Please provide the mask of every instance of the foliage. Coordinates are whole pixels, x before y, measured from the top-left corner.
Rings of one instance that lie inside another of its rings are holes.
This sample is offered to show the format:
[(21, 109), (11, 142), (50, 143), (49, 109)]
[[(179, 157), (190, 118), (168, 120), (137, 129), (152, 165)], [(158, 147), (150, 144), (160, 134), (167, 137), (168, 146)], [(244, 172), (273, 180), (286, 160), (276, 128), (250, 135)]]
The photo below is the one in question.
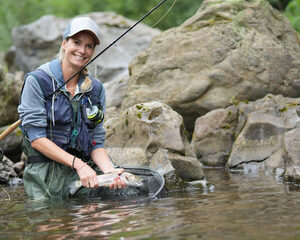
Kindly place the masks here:
[[(62, 0), (21, 0), (17, 1), (7, 0), (0, 0), (0, 51), (6, 51), (11, 44), (11, 32), (14, 26), (15, 27), (30, 23), (40, 18), (41, 16), (49, 14), (59, 17), (69, 18), (74, 16), (91, 12), (104, 11), (112, 11), (131, 19), (136, 20), (140, 19), (143, 16), (157, 4), (159, 3), (159, 0), (152, 1), (146, 0), (103, 0), (99, 1), (93, 0)], [(156, 27), (164, 30), (181, 24), (185, 20), (196, 12), (203, 0), (176, 0), (176, 3), (172, 10)], [(156, 22), (164, 15), (174, 2), (175, 0), (168, 0), (160, 8), (145, 19), (145, 23), (151, 26)]]
[(288, 6), (286, 10), (285, 14), (289, 19), (293, 27), (299, 32), (300, 32), (300, 0), (293, 0)]
[[(11, 44), (11, 30), (15, 27), (30, 23), (38, 19), (44, 15), (50, 14), (60, 17), (69, 18), (74, 16), (91, 12), (102, 11), (112, 11), (131, 19), (138, 20), (157, 4), (161, 0), (103, 0), (99, 1), (93, 0), (23, 0), (14, 1), (10, 0), (0, 0), (0, 51), (6, 51)], [(175, 1), (177, 2), (165, 18), (155, 26), (163, 30), (180, 25), (184, 21), (191, 16), (197, 11), (203, 0), (168, 0), (156, 11), (144, 20), (145, 23), (151, 26), (159, 20), (168, 10)], [(300, 29), (300, 0), (268, 0), (272, 5), (274, 7), (282, 11), (286, 8), (287, 4), (289, 3), (286, 11), (286, 15), (291, 21), (294, 27), (299, 31)]]

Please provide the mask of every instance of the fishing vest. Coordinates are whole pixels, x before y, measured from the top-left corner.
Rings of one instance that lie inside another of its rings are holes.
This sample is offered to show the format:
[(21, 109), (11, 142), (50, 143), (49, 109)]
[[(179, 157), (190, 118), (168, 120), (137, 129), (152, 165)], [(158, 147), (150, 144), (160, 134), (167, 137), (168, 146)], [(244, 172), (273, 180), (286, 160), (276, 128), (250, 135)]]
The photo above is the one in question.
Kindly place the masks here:
[[(65, 92), (59, 90), (56, 94), (52, 94), (57, 88), (55, 79), (52, 78), (42, 70), (37, 70), (26, 75), (26, 77), (31, 74), (37, 80), (45, 98), (45, 105), (47, 117), (47, 126), (46, 130), (47, 134), (47, 138), (66, 151), (80, 153), (81, 157), (88, 157), (92, 150), (93, 144), (92, 133), (97, 124), (96, 124), (88, 119), (86, 113), (86, 109), (96, 105), (100, 110), (102, 108), (99, 96), (102, 89), (102, 84), (98, 81), (92, 80), (92, 88), (90, 91), (83, 93), (82, 97), (78, 100), (74, 98), (70, 99), (69, 95)], [(37, 155), (40, 156), (32, 147), (28, 139), (25, 139), (25, 144), (23, 141), (23, 150), (27, 157), (28, 162), (35, 162)]]

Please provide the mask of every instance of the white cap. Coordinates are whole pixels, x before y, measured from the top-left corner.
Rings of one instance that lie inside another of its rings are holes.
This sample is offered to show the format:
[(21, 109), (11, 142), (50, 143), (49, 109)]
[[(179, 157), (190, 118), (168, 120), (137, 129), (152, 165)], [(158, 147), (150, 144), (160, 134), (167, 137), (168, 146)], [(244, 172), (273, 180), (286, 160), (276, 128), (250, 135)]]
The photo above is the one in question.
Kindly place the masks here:
[(67, 26), (64, 32), (63, 36), (63, 40), (68, 38), (82, 31), (89, 31), (94, 37), (96, 41), (96, 44), (99, 45), (100, 43), (100, 34), (98, 26), (91, 18), (87, 17), (77, 17), (79, 18), (74, 18)]

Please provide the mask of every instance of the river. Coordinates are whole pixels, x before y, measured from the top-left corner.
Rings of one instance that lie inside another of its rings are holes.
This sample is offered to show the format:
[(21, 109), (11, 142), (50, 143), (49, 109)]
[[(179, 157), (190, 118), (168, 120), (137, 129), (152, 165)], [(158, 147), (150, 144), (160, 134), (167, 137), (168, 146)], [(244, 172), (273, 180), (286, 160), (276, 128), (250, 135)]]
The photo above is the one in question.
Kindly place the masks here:
[(127, 203), (107, 201), (103, 202), (89, 202), (82, 200), (74, 199), (64, 202), (50, 204), (28, 201), (22, 185), (0, 188), (0, 239), (118, 239), (122, 240), (133, 239), (206, 239), (210, 240), (223, 239), (237, 240), (246, 239), (261, 239), (265, 240), (278, 239), (300, 239), (300, 192), (297, 187), (282, 183), (282, 180), (275, 177), (257, 173), (238, 172), (230, 173), (222, 169), (205, 169), (207, 180), (214, 185), (214, 188), (207, 191), (177, 192), (170, 193), (153, 201), (138, 203)]

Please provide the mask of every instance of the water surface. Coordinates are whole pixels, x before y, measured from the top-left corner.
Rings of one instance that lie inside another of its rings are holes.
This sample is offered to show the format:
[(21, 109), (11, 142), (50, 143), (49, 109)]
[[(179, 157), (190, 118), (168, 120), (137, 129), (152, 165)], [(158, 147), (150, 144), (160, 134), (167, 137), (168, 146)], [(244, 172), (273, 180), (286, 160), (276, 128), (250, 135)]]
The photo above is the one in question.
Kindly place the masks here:
[(0, 187), (0, 239), (148, 239), (228, 239), (232, 240), (251, 239), (300, 239), (300, 189), (282, 183), (281, 179), (256, 173), (252, 174), (241, 172), (229, 173), (221, 169), (205, 169), (207, 180), (215, 185), (212, 191), (174, 192), (153, 201), (138, 203), (124, 203), (109, 201), (101, 202), (89, 202), (81, 199), (74, 199), (63, 202), (50, 204), (28, 201), (22, 185), (15, 187), (4, 187), (11, 197), (9, 201), (7, 195)]

